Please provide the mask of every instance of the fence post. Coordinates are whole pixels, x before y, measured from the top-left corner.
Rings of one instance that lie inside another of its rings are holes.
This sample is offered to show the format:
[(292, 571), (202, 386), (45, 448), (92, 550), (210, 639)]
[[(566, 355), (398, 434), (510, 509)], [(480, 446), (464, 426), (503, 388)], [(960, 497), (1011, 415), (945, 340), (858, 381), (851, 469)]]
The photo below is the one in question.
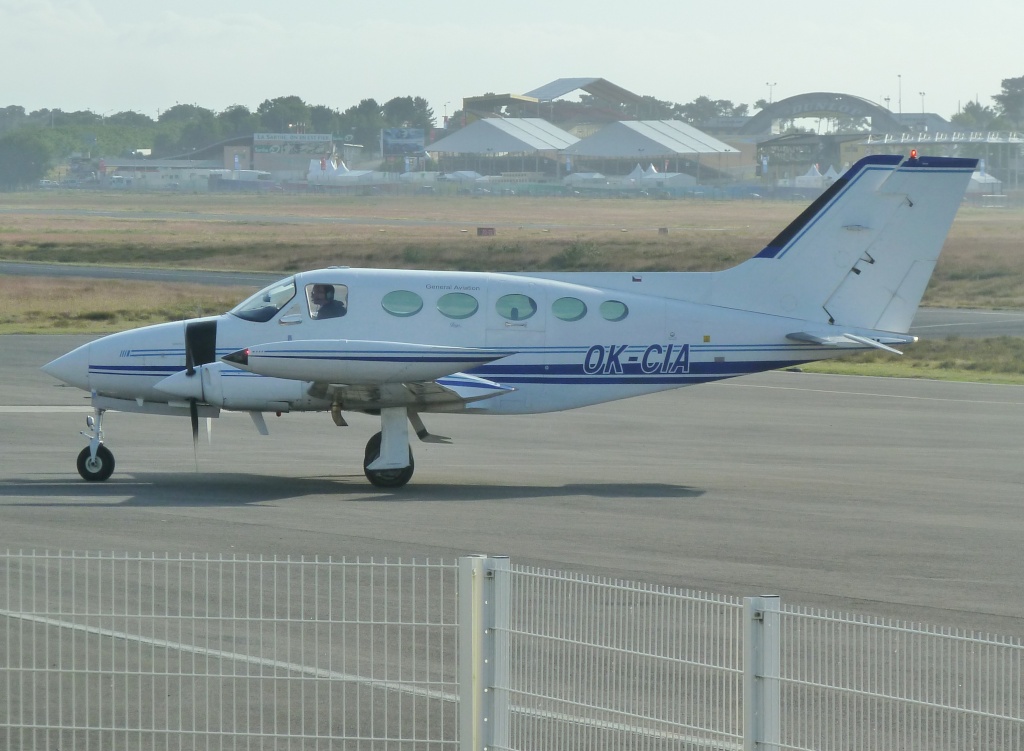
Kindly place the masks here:
[[(500, 703), (494, 688), (498, 680), (504, 685), (506, 681), (500, 672), (507, 672), (508, 659), (506, 654), (499, 663), (496, 643), (499, 630), (507, 649), (508, 603), (502, 604), (500, 619), (497, 613), (496, 570), (507, 571), (509, 567), (508, 557), (460, 556), (458, 589), (459, 599), (459, 747), (460, 751), (483, 751), (495, 745), (496, 726), (501, 725), (507, 735), (507, 718), (502, 716), (498, 722), (499, 710), (507, 714), (507, 697), (503, 691)], [(497, 577), (504, 581), (499, 585), (507, 599), (508, 587), (507, 577)]]
[(778, 749), (781, 738), (780, 729), (781, 702), (780, 697), (780, 625), (779, 620), (780, 600), (779, 596), (744, 597), (744, 663), (743, 704), (744, 708), (743, 751), (761, 751)]

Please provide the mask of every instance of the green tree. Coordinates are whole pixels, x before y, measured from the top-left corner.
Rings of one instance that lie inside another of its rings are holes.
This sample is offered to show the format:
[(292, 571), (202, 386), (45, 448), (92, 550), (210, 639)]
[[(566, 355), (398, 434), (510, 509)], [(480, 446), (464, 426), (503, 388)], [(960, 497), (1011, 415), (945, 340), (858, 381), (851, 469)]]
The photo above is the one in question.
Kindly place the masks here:
[(378, 144), (380, 135), (380, 130), (386, 126), (382, 108), (374, 99), (364, 99), (358, 104), (344, 111), (341, 118), (341, 133), (345, 139), (366, 146), (374, 146)]
[(215, 113), (210, 109), (188, 104), (177, 104), (160, 114), (158, 130), (152, 141), (154, 154), (164, 157), (173, 157), (188, 153), (221, 140), (221, 133)]
[(258, 131), (260, 126), (260, 117), (244, 106), (235, 104), (216, 115), (219, 130), (223, 138), (230, 138), (250, 135)]
[(686, 122), (695, 125), (706, 123), (716, 118), (732, 116), (740, 117), (748, 115), (748, 108), (747, 104), (734, 105), (730, 100), (713, 100), (706, 96), (700, 96), (691, 102), (683, 105), (678, 104), (674, 105), (673, 109), (676, 115)]
[(961, 111), (951, 117), (950, 122), (958, 127), (968, 130), (990, 130), (998, 115), (993, 108), (981, 105), (978, 101), (970, 101), (963, 107)]
[(23, 128), (0, 136), (0, 189), (12, 189), (36, 184), (49, 170), (52, 154), (49, 146), (39, 133), (31, 129)]
[(405, 96), (393, 98), (384, 104), (382, 110), (382, 116), (387, 127), (400, 127), (421, 128), (429, 131), (434, 125), (434, 115), (426, 100), (420, 97)]
[(265, 100), (259, 105), (256, 111), (260, 118), (261, 126), (266, 132), (280, 133), (309, 131), (311, 124), (311, 113), (310, 108), (299, 96), (287, 96)]
[(1024, 76), (1002, 80), (1002, 93), (993, 96), (1000, 114), (1008, 120), (1015, 127), (1019, 128), (1024, 121)]
[(106, 117), (104, 121), (106, 124), (139, 128), (155, 125), (154, 120), (147, 115), (130, 111), (122, 111)]
[(26, 124), (27, 117), (24, 107), (13, 105), (0, 109), (0, 133), (3, 133)]
[[(671, 119), (673, 114), (673, 102), (659, 100), (652, 96), (644, 95), (640, 104), (635, 107), (635, 114), (639, 119), (650, 120), (658, 120)], [(629, 104), (626, 108), (632, 108)]]
[(323, 133), (336, 134), (339, 132), (341, 125), (341, 118), (340, 113), (336, 110), (323, 105), (314, 105), (310, 107), (310, 132), (325, 134)]
[(182, 124), (209, 117), (213, 117), (214, 113), (210, 110), (193, 104), (175, 104), (174, 106), (160, 113), (158, 120), (161, 124), (172, 124), (177, 123)]

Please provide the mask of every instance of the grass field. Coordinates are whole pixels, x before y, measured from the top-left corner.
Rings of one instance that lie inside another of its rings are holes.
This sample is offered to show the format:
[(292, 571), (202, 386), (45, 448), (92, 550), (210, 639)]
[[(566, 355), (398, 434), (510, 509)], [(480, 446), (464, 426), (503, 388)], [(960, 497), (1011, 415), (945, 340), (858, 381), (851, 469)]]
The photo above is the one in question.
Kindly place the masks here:
[[(0, 195), (0, 260), (278, 272), (283, 273), (329, 265), (476, 270), (717, 270), (737, 263), (756, 253), (804, 208), (802, 203), (762, 201), (655, 200), (646, 198), (377, 196), (299, 195), (210, 195), (74, 191), (52, 191)], [(0, 333), (56, 332), (109, 332), (137, 325), (221, 312), (245, 297), (245, 288), (0, 276)], [(1024, 308), (1024, 213), (1016, 210), (964, 206), (959, 212), (923, 303), (937, 307)], [(955, 340), (942, 352), (923, 342), (909, 348), (903, 359), (884, 354), (847, 358), (812, 367), (933, 377), (1021, 381), (1022, 352), (1014, 340), (989, 343)], [(495, 227), (494, 237), (477, 237), (475, 227)]]

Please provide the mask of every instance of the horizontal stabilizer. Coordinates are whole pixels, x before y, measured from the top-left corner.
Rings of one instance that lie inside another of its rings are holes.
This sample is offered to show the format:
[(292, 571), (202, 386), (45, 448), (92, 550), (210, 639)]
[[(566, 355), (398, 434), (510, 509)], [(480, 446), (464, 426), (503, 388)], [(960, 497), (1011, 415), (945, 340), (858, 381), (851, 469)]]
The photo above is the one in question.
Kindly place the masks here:
[(787, 335), (788, 339), (827, 346), (856, 348), (867, 346), (902, 355), (902, 351), (888, 345), (912, 343), (917, 341), (917, 337), (907, 334), (901, 334), (889, 332), (870, 332), (866, 335), (861, 333), (845, 332), (836, 334), (832, 333), (795, 332)]

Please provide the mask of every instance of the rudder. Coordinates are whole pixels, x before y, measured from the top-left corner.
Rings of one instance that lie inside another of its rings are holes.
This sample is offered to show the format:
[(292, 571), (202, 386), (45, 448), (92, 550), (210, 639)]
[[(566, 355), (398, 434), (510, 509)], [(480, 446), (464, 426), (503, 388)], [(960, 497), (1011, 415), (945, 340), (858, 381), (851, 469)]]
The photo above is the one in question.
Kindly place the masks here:
[(861, 159), (754, 257), (736, 267), (714, 274), (712, 304), (824, 323), (901, 332), (907, 331), (929, 280), (971, 174), (977, 163), (974, 159), (880, 155)]

